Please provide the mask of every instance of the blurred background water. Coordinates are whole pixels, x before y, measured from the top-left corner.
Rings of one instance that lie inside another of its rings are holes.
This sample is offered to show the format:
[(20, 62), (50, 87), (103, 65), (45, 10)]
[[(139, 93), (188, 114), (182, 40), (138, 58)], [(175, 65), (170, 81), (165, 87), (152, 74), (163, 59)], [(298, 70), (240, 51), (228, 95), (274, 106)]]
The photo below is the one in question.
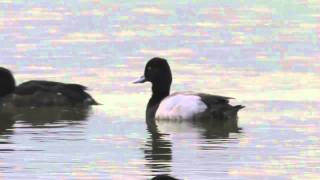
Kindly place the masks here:
[[(89, 87), (91, 93), (102, 105), (90, 109), (54, 108), (27, 109), (21, 114), (0, 114), (0, 177), (6, 179), (146, 179), (158, 174), (169, 174), (182, 179), (257, 179), (316, 178), (320, 176), (320, 122), (320, 92), (320, 53), (319, 49), (320, 31), (320, 1), (313, 0), (225, 1), (171, 1), (165, 0), (157, 2), (141, 1), (80, 0), (60, 1), (40, 0), (36, 1), (0, 0), (0, 65), (13, 71), (18, 83), (33, 79), (43, 79), (84, 84)], [(146, 126), (144, 116), (146, 104), (150, 95), (150, 84), (134, 85), (130, 82), (142, 74), (146, 61), (155, 56), (167, 58), (172, 68), (174, 79), (172, 91), (198, 91), (234, 97), (232, 104), (242, 104), (247, 107), (239, 113), (239, 128), (230, 130), (191, 124), (162, 123), (155, 129)]]

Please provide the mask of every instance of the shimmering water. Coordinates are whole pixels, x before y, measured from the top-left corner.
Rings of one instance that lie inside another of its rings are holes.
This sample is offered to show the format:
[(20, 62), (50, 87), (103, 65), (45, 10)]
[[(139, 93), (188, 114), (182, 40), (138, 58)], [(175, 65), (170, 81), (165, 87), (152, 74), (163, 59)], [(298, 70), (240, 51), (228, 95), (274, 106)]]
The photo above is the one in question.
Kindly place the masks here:
[[(240, 1), (236, 2), (214, 1), (160, 1), (154, 4), (147, 1), (116, 1), (100, 0), (40, 1), (0, 0), (0, 64), (14, 72), (18, 83), (33, 79), (43, 79), (84, 84), (89, 87), (91, 93), (102, 105), (90, 109), (56, 108), (22, 109), (16, 114), (0, 113), (0, 178), (8, 179), (146, 179), (158, 174), (168, 174), (183, 179), (256, 179), (260, 178), (275, 179), (317, 179), (320, 175), (320, 110), (319, 42), (320, 38), (320, 4), (317, 0), (267, 1)], [(142, 75), (145, 62), (156, 55), (167, 58), (172, 68), (174, 79), (172, 91), (198, 91), (234, 97), (233, 104), (242, 104), (246, 106), (239, 114), (239, 126), (230, 128), (199, 124), (162, 122), (154, 126), (147, 126), (144, 117), (145, 107), (150, 95), (150, 84), (134, 85), (129, 82)]]

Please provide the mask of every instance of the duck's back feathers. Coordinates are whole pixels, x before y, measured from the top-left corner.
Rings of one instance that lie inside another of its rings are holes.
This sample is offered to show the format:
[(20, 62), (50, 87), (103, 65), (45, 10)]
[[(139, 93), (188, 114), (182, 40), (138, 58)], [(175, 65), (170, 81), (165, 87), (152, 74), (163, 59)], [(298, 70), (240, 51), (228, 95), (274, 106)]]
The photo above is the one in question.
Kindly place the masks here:
[(23, 106), (27, 105), (36, 106), (69, 105), (94, 105), (98, 103), (84, 90), (88, 89), (84, 86), (77, 84), (69, 84), (57, 82), (49, 81), (29, 81), (24, 83), (23, 83), (16, 87), (14, 93), (10, 95), (9, 100), (14, 104), (19, 106), (19, 105)]
[(230, 99), (235, 99), (231, 97), (230, 97), (215, 95), (208, 94), (204, 93), (197, 93), (195, 94), (202, 98), (200, 99), (209, 106), (213, 104), (222, 103), (228, 104)]
[(14, 92), (15, 94), (24, 95), (28, 95), (33, 94), (38, 91), (58, 92), (64, 89), (67, 89), (79, 92), (83, 92), (88, 88), (84, 86), (79, 84), (68, 84), (59, 82), (49, 81), (40, 81), (34, 80), (32, 81), (28, 81), (23, 83), (16, 87)]

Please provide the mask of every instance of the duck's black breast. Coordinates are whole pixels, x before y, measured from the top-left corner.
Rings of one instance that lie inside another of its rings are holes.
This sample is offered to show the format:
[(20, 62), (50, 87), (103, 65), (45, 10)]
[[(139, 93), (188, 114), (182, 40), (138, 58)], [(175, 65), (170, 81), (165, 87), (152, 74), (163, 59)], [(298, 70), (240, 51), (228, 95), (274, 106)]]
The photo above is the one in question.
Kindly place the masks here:
[(77, 84), (69, 84), (57, 82), (49, 81), (29, 81), (24, 83), (23, 83), (16, 87), (14, 92), (11, 96), (10, 100), (13, 104), (18, 105), (47, 106), (56, 105), (60, 106), (61, 105), (93, 105), (97, 104), (95, 100), (85, 91), (87, 87)]

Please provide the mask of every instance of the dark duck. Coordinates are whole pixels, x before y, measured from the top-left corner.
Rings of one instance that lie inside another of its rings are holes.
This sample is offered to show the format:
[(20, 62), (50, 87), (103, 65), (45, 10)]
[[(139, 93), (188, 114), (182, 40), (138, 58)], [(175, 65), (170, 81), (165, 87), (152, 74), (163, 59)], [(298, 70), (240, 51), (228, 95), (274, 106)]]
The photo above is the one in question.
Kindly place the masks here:
[(58, 82), (50, 81), (34, 80), (28, 81), (16, 86), (15, 80), (11, 71), (5, 68), (0, 67), (0, 104), (2, 107), (7, 106), (21, 107), (30, 106), (34, 107), (47, 106), (82, 106), (95, 105), (99, 104), (86, 92), (87, 87), (79, 84), (70, 84)]
[(227, 119), (237, 118), (237, 112), (245, 106), (240, 105), (233, 106), (229, 104), (229, 100), (233, 98), (203, 93), (184, 92), (178, 93), (174, 93), (170, 95), (170, 88), (172, 81), (172, 75), (169, 64), (166, 59), (155, 57), (148, 61), (145, 67), (144, 75), (133, 83), (138, 83), (151, 82), (152, 86), (152, 95), (147, 105), (146, 116), (147, 119), (151, 119), (180, 120), (197, 120), (218, 119), (222, 120)]

